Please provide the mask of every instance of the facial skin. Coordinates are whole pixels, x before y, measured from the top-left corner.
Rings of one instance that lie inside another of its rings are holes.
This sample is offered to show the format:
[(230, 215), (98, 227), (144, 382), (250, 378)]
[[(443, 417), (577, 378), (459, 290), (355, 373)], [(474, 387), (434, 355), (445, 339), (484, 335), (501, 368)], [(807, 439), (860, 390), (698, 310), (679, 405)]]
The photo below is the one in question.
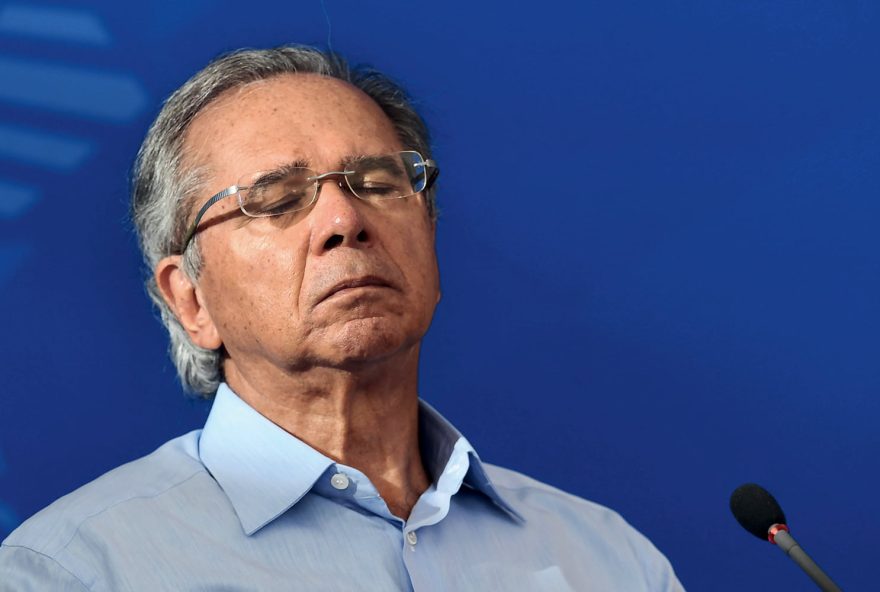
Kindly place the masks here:
[[(332, 179), (322, 184), (317, 203), (307, 212), (260, 219), (241, 216), (234, 196), (211, 207), (200, 225), (199, 239), (204, 265), (198, 282), (201, 310), (200, 326), (193, 333), (196, 344), (213, 349), (224, 345), (234, 372), (245, 374), (299, 371), (314, 366), (352, 369), (415, 349), (428, 327), (440, 293), (434, 245), (434, 230), (421, 195), (377, 204), (366, 203), (343, 191)], [(390, 122), (374, 102), (358, 90), (338, 80), (309, 75), (284, 75), (224, 95), (196, 118), (186, 137), (187, 156), (210, 170), (206, 198), (249, 174), (302, 159), (318, 172), (340, 170), (346, 156), (390, 153), (403, 149)], [(340, 282), (364, 280), (374, 285), (332, 291)]]

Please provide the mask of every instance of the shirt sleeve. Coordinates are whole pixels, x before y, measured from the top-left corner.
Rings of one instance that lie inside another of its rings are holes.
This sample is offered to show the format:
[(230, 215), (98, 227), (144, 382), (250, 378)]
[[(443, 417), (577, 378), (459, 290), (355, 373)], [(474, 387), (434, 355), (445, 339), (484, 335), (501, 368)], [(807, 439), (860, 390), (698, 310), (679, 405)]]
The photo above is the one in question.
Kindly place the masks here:
[(3, 545), (0, 549), (0, 592), (45, 592), (49, 590), (56, 592), (88, 592), (88, 588), (75, 576), (50, 557), (26, 547)]

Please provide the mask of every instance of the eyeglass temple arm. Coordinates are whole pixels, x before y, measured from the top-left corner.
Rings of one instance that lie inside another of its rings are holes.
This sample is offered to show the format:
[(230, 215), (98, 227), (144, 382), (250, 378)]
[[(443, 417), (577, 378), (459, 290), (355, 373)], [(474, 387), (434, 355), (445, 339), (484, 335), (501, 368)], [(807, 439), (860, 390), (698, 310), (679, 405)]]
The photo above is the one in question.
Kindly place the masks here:
[(425, 190), (428, 190), (434, 183), (439, 175), (439, 167), (437, 167), (436, 162), (432, 159), (427, 159), (422, 164), (426, 169), (427, 177), (425, 186)]
[(191, 241), (195, 233), (201, 219), (208, 209), (220, 200), (225, 198), (238, 192), (240, 189), (237, 185), (233, 185), (211, 197), (201, 208), (195, 218), (187, 233), (179, 254), (183, 254)]

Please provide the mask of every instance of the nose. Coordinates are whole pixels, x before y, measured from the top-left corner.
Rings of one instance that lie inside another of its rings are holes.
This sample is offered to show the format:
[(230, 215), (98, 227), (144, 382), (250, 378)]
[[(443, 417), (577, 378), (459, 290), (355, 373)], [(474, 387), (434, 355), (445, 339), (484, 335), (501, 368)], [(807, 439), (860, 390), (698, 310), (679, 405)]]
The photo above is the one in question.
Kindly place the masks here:
[(319, 255), (339, 247), (364, 248), (370, 245), (371, 235), (367, 227), (367, 221), (362, 210), (364, 204), (348, 190), (345, 179), (341, 177), (320, 179), (317, 200), (310, 214), (311, 236), (310, 249), (312, 254)]

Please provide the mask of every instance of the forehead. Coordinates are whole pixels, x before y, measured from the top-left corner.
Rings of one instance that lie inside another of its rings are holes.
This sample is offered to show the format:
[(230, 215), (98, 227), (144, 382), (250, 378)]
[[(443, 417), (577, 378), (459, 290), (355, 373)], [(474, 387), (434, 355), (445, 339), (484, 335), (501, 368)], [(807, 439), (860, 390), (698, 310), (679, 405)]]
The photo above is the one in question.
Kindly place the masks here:
[(200, 112), (189, 126), (184, 142), (184, 150), (189, 166), (206, 167), (209, 177), (229, 185), (243, 175), (275, 167), (296, 160), (308, 162), (317, 169), (334, 168), (346, 156), (388, 152), (402, 149), (392, 124), (377, 104), (362, 91), (343, 81), (312, 74), (286, 74), (228, 91)]

